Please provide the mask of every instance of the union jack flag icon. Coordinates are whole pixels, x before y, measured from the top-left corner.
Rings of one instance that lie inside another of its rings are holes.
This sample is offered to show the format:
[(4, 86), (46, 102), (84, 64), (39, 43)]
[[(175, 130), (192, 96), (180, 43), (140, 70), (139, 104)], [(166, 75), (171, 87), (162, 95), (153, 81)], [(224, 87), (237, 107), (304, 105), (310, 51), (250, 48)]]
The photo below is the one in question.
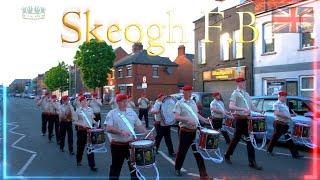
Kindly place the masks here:
[(272, 12), (272, 16), (273, 32), (276, 33), (298, 33), (302, 31), (308, 30), (308, 31), (312, 32), (313, 28), (314, 21), (313, 8), (311, 7), (294, 7), (290, 8), (282, 8), (276, 9)]

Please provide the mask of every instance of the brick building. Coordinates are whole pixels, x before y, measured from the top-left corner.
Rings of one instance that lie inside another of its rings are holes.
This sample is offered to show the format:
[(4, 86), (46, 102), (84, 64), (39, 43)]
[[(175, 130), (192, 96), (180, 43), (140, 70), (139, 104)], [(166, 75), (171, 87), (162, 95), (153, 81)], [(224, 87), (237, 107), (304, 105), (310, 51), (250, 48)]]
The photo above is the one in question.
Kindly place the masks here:
[(182, 88), (185, 85), (192, 85), (193, 87), (194, 72), (193, 67), (194, 59), (194, 55), (192, 54), (186, 54), (185, 51), (185, 47), (184, 45), (180, 45), (178, 48), (178, 55), (174, 62), (175, 63), (179, 65), (177, 69), (178, 73), (178, 87), (180, 92)]
[[(125, 94), (132, 95), (134, 101), (136, 103), (142, 92), (146, 92), (148, 99), (155, 101), (158, 94), (162, 92), (168, 94), (170, 94), (178, 92), (177, 81), (178, 83), (178, 75), (177, 64), (173, 62), (168, 58), (157, 56), (149, 56), (146, 50), (143, 50), (143, 46), (140, 42), (133, 45), (133, 52), (129, 55), (119, 60), (114, 63), (115, 69), (115, 90)], [(142, 88), (143, 79), (144, 75), (146, 78), (147, 88), (145, 89)]]
[[(246, 85), (246, 89), (251, 95), (253, 91), (253, 47), (253, 43), (243, 43), (239, 42), (240, 32), (240, 25), (238, 12), (254, 12), (254, 7), (253, 3), (248, 2), (223, 10), (224, 16), (217, 14), (209, 14), (209, 26), (217, 26), (221, 25), (221, 30), (217, 28), (209, 28), (209, 40), (214, 42), (204, 42), (205, 36), (205, 17), (202, 17), (194, 22), (195, 26), (195, 91), (213, 92), (218, 91), (222, 94), (223, 99), (228, 103), (228, 100), (236, 85), (234, 81), (239, 75), (247, 79)], [(244, 40), (248, 41), (252, 40), (254, 34), (250, 28), (244, 28)], [(252, 18), (248, 15), (244, 15), (243, 24), (250, 24)], [(216, 8), (211, 12), (218, 12), (218, 8)]]

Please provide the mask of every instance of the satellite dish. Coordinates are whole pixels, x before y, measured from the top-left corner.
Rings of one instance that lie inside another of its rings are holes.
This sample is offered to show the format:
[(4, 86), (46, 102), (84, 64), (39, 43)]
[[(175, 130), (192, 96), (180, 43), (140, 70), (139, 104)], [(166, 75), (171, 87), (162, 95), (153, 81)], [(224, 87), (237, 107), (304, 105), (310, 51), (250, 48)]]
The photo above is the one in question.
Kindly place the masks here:
[(172, 74), (173, 73), (173, 69), (169, 67), (166, 67), (166, 71), (168, 74)]

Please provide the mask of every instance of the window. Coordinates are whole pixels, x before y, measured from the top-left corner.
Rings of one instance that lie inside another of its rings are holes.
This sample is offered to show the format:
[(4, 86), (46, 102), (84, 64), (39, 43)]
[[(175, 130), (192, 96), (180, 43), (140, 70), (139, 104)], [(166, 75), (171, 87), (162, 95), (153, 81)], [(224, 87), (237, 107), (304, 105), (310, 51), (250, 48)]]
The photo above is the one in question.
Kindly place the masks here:
[(122, 68), (119, 68), (118, 72), (118, 76), (119, 78), (123, 78), (123, 73)]
[(263, 106), (262, 110), (267, 111), (272, 111), (273, 109), (273, 104), (278, 100), (276, 99), (266, 99), (262, 102), (264, 102), (263, 105)]
[(132, 68), (131, 70), (132, 66), (130, 65), (128, 66), (127, 67), (127, 77), (131, 77), (132, 75)]
[(122, 94), (126, 94), (125, 91), (125, 86), (120, 86), (119, 89), (119, 93)]
[(303, 115), (308, 112), (310, 108), (309, 107), (306, 103), (301, 100), (295, 99), (292, 99), (288, 100), (288, 105), (290, 113), (292, 113), (293, 110), (296, 114), (300, 115)]
[(300, 85), (301, 91), (313, 91), (314, 89), (314, 76), (301, 76), (300, 79)]
[(220, 40), (220, 48), (221, 52), (220, 56), (222, 61), (229, 60), (229, 40), (228, 42), (229, 38), (229, 33), (225, 33), (221, 35)]
[(204, 39), (199, 41), (198, 42), (198, 63), (201, 64), (205, 64), (206, 62), (206, 49)]
[(111, 69), (112, 73), (111, 71), (111, 79), (114, 79), (114, 75), (116, 74), (114, 74), (115, 70), (113, 69)]
[(233, 41), (234, 39), (233, 44), (233, 59), (236, 59), (243, 58), (243, 43), (239, 42), (240, 40), (240, 30), (237, 30), (233, 32)]
[[(304, 48), (313, 47), (315, 42), (314, 40), (315, 34), (313, 32), (313, 21), (311, 24), (309, 20), (303, 21), (303, 17), (302, 19), (300, 15), (300, 24), (302, 25), (300, 29), (300, 48)], [(314, 13), (313, 10), (311, 11), (306, 13), (312, 16), (313, 16)]]
[(153, 70), (153, 76), (154, 78), (158, 78), (159, 76), (159, 71), (158, 73), (159, 67), (158, 65), (154, 65), (152, 66)]
[(274, 52), (274, 34), (272, 30), (272, 23), (267, 23), (263, 25), (263, 53), (265, 53)]

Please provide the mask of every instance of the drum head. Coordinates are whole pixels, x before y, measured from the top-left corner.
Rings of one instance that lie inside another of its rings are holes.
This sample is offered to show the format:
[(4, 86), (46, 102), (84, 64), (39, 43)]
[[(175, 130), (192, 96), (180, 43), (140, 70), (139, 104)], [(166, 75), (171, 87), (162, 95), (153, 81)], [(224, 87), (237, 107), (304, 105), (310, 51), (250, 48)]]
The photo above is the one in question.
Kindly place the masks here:
[(215, 130), (204, 128), (200, 130), (203, 132), (209, 134), (219, 134), (219, 132)]
[(153, 141), (151, 140), (137, 140), (139, 141), (135, 141), (131, 143), (133, 146), (140, 146), (149, 145), (153, 144)]
[(175, 124), (176, 121), (174, 115), (173, 110), (175, 105), (177, 101), (174, 97), (170, 96), (168, 96), (163, 99), (160, 111), (161, 118), (166, 125), (171, 125)]

